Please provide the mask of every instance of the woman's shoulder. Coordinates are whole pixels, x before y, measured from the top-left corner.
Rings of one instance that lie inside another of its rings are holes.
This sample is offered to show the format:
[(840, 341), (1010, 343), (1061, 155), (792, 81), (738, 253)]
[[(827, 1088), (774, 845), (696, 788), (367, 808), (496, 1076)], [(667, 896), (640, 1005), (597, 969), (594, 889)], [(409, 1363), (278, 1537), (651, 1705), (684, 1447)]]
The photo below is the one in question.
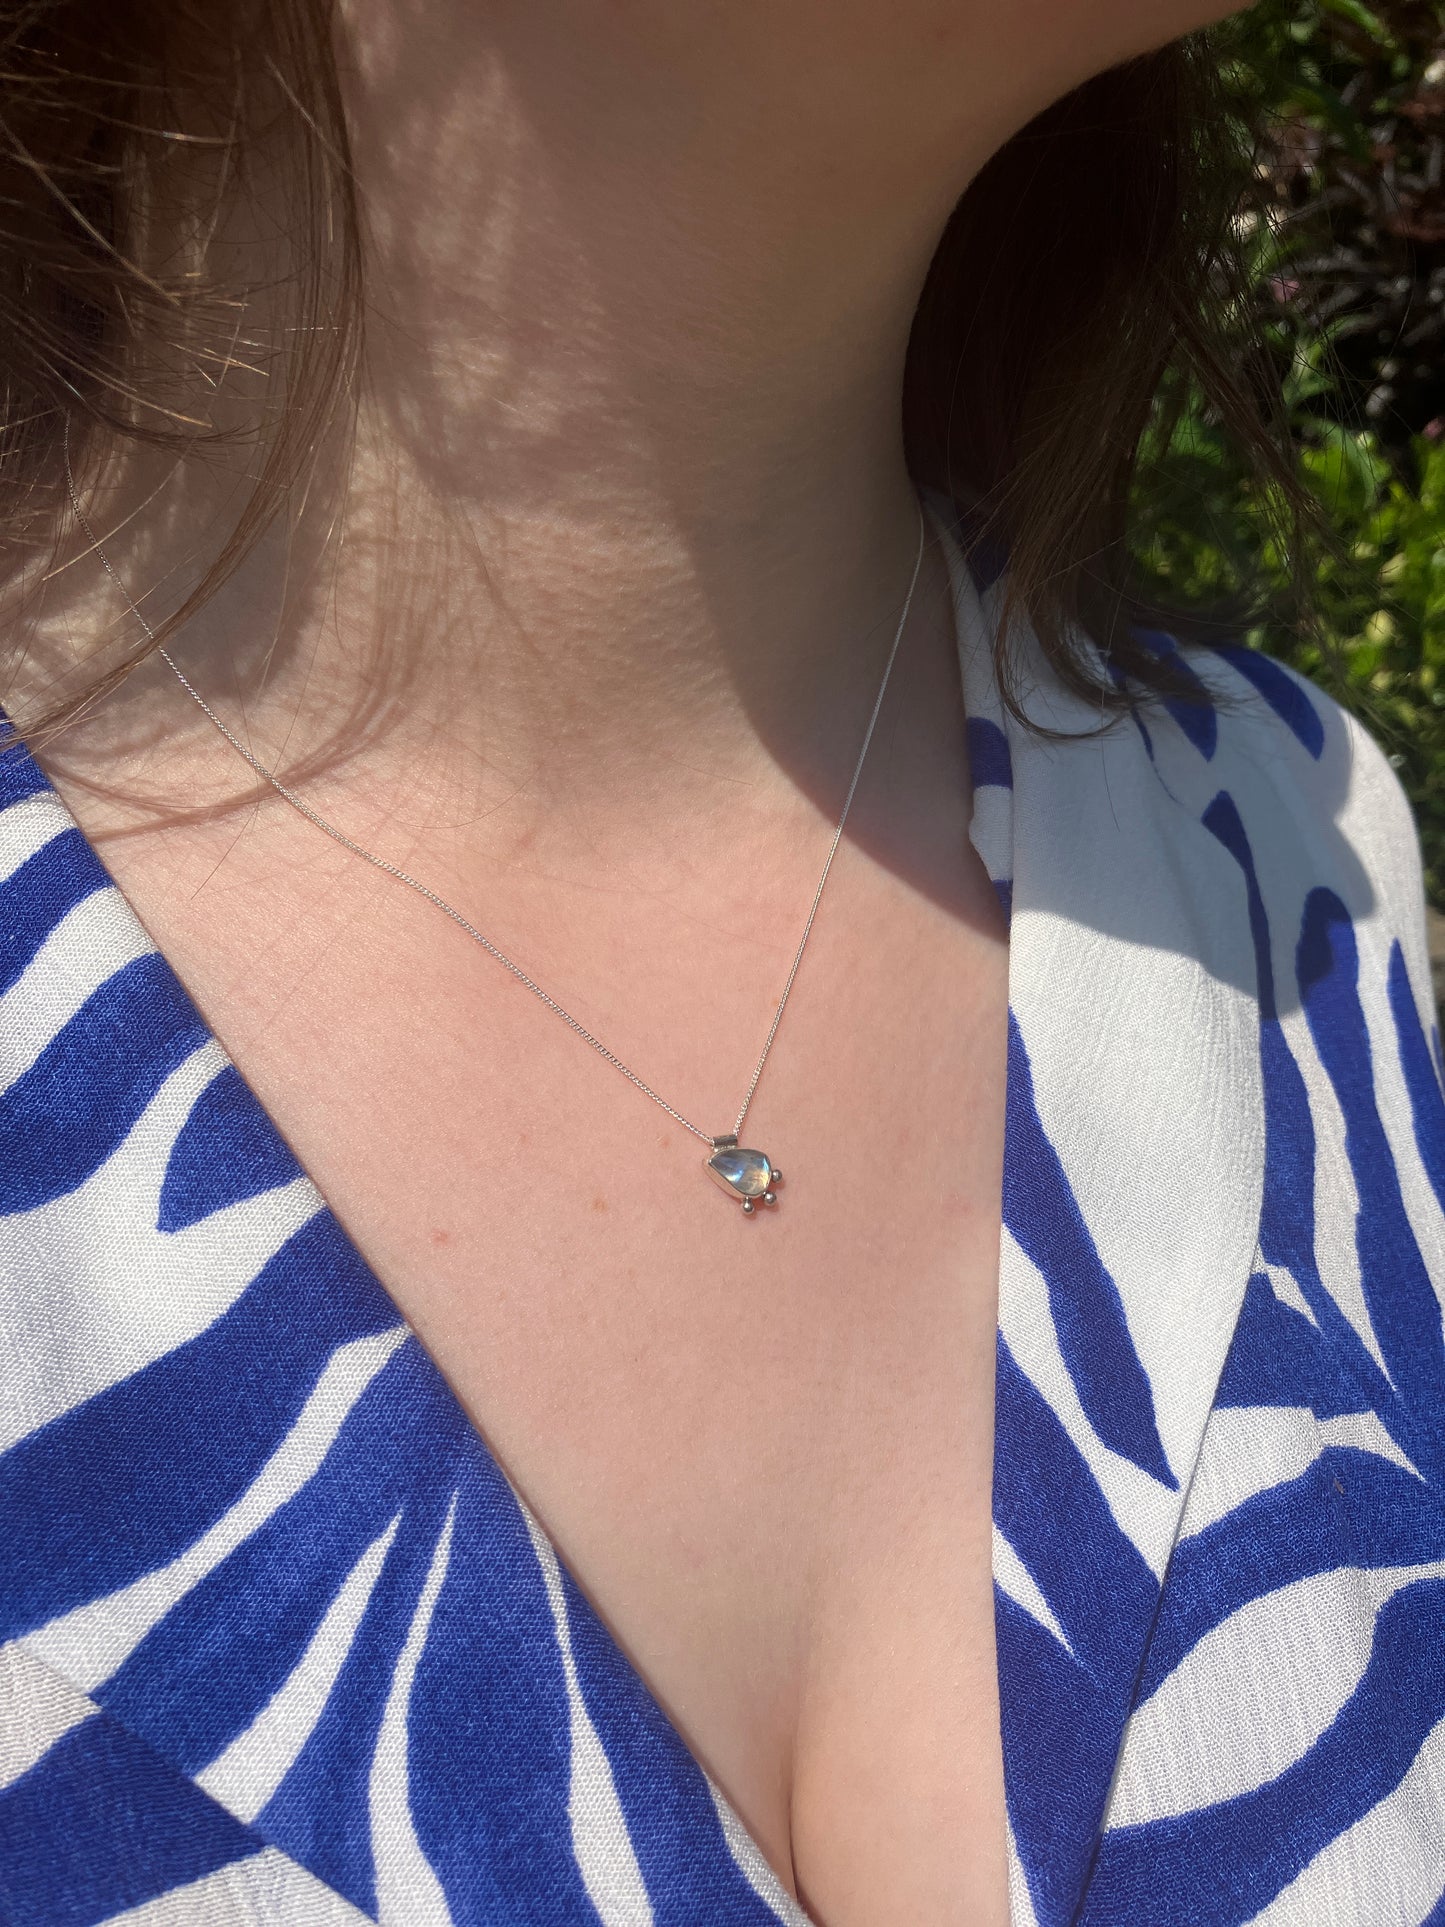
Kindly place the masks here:
[(1277, 860), (1258, 866), (1260, 887), (1331, 889), (1355, 923), (1404, 946), (1424, 972), (1425, 891), (1418, 823), (1393, 761), (1368, 724), (1317, 683), (1285, 663), (1242, 644), (1220, 644), (1181, 652), (1181, 659), (1199, 680), (1207, 700), (1214, 755), (1204, 759), (1203, 784), (1217, 783), (1216, 819), (1234, 801), (1261, 849)]
[(1315, 809), (1324, 801), (1342, 803), (1365, 842), (1386, 862), (1406, 852), (1418, 861), (1418, 841), (1413, 813), (1395, 765), (1369, 725), (1316, 682), (1288, 664), (1244, 643), (1220, 643), (1191, 649), (1181, 657), (1204, 685), (1221, 732), (1237, 743), (1241, 753), (1259, 760), (1275, 781), (1281, 801)]
[(1081, 931), (1126, 943), (1118, 958), (1144, 950), (1185, 956), (1218, 978), (1249, 990), (1262, 970), (1276, 978), (1281, 1009), (1297, 1006), (1311, 932), (1323, 922), (1349, 926), (1352, 943), (1377, 977), (1398, 945), (1425, 1015), (1429, 983), (1423, 874), (1416, 822), (1394, 766), (1370, 730), (1316, 683), (1256, 649), (1227, 642), (1186, 644), (1161, 629), (1136, 628), (1136, 635), (1171, 668), (1174, 694), (1121, 683), (1112, 704), (1065, 686), (1039, 654), (1024, 657), (1016, 712), (1000, 701), (997, 721), (1008, 744), (1008, 803), (976, 810), (992, 875), (1008, 877), (1015, 911), (1036, 912), (1066, 936), (1071, 958)]
[(1235, 863), (1242, 863), (1262, 909), (1294, 916), (1325, 891), (1366, 941), (1404, 944), (1413, 972), (1425, 973), (1425, 893), (1420, 841), (1414, 813), (1392, 759), (1367, 723), (1310, 677), (1242, 641), (1184, 645), (1166, 631), (1136, 631), (1174, 670), (1184, 694), (1138, 698), (1116, 727), (1119, 757), (1148, 769), (1139, 786), (1154, 824), (1166, 836), (1183, 818), (1189, 834), (1223, 844)]

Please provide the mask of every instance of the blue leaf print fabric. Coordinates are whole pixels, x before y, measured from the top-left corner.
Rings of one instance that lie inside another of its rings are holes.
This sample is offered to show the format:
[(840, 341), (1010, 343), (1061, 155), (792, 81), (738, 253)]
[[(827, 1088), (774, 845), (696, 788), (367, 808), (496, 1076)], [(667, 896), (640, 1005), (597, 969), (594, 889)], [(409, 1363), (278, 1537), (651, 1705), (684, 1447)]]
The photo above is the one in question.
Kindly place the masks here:
[[(1004, 706), (990, 666), (1000, 558), (966, 561), (950, 549), (974, 785), (973, 840), (1010, 919), (1010, 1014), (994, 1476), (994, 1569), (1013, 1927), (1413, 1927), (1445, 1917), (1445, 1124), (1413, 826), (1375, 747), (1314, 689), (1251, 651), (1145, 640), (1194, 678), (1196, 700), (1151, 705), (1109, 729), (1031, 657), (1024, 721)], [(807, 1926), (650, 1694), (108, 879), (34, 762), (15, 744), (0, 755), (0, 1863), (3, 1927), (260, 1927)]]

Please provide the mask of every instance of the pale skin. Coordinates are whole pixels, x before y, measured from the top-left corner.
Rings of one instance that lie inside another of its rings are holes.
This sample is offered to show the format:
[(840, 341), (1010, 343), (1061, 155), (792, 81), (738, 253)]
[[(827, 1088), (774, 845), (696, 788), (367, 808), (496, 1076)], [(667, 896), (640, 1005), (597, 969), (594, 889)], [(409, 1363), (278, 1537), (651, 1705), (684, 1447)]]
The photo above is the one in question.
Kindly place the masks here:
[[(307, 797), (361, 842), (424, 876), (705, 1129), (729, 1130), (795, 945), (909, 578), (918, 524), (897, 426), (903, 350), (922, 275), (950, 207), (984, 159), (1035, 112), (1095, 71), (1219, 16), (1219, 0), (729, 0), (434, 0), (347, 9), (347, 87), (371, 251), (366, 385), (337, 548), (284, 594), (279, 536), (204, 613), (176, 650), (261, 755), (292, 767), (323, 748)], [(343, 853), (275, 798), (238, 810), (250, 776), (164, 673), (151, 668), (47, 756), (59, 786), (124, 890), (695, 1754), (727, 1793), (780, 1877), (823, 1927), (999, 1927), (1008, 1917), (988, 1528), (1008, 951), (989, 884), (969, 848), (964, 719), (944, 567), (931, 540), (889, 698), (805, 965), (747, 1131), (786, 1171), (780, 1206), (751, 1224), (701, 1174), (703, 1151), (424, 903)], [(107, 583), (91, 564), (70, 569), (40, 610), (51, 654), (114, 614)], [(174, 510), (149, 559), (188, 547)]]

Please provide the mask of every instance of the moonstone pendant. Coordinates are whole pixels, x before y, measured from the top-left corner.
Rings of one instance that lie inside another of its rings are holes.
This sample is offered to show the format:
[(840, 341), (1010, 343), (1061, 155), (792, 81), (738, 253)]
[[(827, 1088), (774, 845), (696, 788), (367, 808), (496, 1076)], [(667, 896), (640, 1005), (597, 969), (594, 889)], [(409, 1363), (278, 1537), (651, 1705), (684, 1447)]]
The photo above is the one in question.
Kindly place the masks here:
[(770, 1206), (776, 1203), (775, 1187), (782, 1177), (763, 1152), (738, 1146), (736, 1135), (725, 1135), (712, 1140), (713, 1150), (706, 1163), (706, 1169), (718, 1184), (731, 1195), (741, 1200), (744, 1213), (752, 1215), (757, 1199)]

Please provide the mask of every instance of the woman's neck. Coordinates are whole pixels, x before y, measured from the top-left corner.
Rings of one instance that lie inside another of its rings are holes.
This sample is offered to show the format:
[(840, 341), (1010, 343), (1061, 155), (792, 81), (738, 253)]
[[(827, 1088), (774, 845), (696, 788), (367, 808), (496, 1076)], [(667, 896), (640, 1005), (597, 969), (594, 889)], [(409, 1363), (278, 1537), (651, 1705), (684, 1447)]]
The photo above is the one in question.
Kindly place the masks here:
[(751, 73), (737, 44), (709, 45), (706, 8), (679, 30), (629, 8), (528, 3), (520, 6), (435, 8), (398, 37), (387, 22), (354, 29), (349, 88), (371, 280), (366, 391), (348, 517), (353, 528), (444, 562), (444, 622), (429, 621), (428, 675), (451, 721), (488, 760), (574, 762), (611, 785), (685, 736), (716, 766), (769, 742), (782, 757), (802, 748), (840, 681), (845, 723), (881, 659), (911, 566), (918, 516), (901, 444), (900, 390), (911, 315), (941, 224), (977, 160), (962, 125), (904, 138), (898, 101), (871, 99), (845, 59), (834, 84), (817, 56), (804, 83), (788, 67), (803, 55), (762, 36)]

